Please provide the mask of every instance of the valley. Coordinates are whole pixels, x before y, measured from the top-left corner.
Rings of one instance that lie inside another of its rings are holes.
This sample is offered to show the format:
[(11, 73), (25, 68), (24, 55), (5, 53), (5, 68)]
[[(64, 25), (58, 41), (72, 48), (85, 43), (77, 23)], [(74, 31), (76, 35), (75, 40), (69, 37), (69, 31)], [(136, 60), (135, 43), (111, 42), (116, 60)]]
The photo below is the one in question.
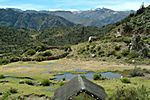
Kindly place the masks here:
[(107, 95), (106, 100), (150, 100), (150, 32), (149, 28), (150, 24), (149, 18), (150, 6), (146, 7), (143, 4), (140, 9), (135, 12), (133, 11), (116, 11), (104, 8), (79, 12), (57, 11), (38, 11), (30, 10), (24, 11), (10, 8), (4, 9), (0, 9), (0, 100), (51, 100), (56, 90), (66, 84), (75, 76), (81, 76), (88, 79), (98, 85), (103, 87)]

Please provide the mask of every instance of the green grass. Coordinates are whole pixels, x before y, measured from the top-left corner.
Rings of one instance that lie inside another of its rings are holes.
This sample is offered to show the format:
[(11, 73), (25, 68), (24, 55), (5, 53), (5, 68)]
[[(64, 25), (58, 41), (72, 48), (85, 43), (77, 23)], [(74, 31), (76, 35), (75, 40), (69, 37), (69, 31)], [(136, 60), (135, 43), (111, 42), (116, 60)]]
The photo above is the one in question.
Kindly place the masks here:
[[(111, 62), (107, 63), (95, 61), (83, 61), (67, 59), (63, 59), (59, 60), (50, 61), (42, 62), (21, 62), (13, 63), (6, 65), (0, 66), (0, 73), (3, 75), (9, 75), (14, 77), (7, 77), (3, 79), (0, 79), (0, 81), (6, 80), (10, 82), (3, 84), (4, 83), (0, 83), (0, 92), (5, 92), (9, 91), (10, 88), (14, 88), (18, 90), (16, 91), (19, 93), (13, 94), (10, 96), (16, 97), (22, 95), (33, 94), (31, 93), (40, 94), (44, 94), (48, 96), (53, 96), (54, 91), (59, 87), (63, 84), (62, 83), (52, 80), (49, 81), (56, 84), (54, 85), (47, 86), (33, 85), (23, 84), (19, 84), (20, 81), (25, 81), (28, 79), (24, 79), (14, 78), (17, 77), (30, 77), (34, 79), (35, 80), (32, 80), (33, 83), (37, 83), (41, 82), (46, 79), (54, 78), (54, 75), (66, 72), (70, 72), (76, 74), (82, 74), (79, 71), (79, 73), (74, 70), (83, 70), (96, 72), (111, 71), (117, 71), (121, 73), (121, 71), (125, 70), (125, 69), (129, 71), (134, 68), (134, 65), (121, 65), (123, 64), (116, 65), (116, 63)], [(120, 81), (120, 79), (108, 80), (102, 80), (92, 81), (103, 87), (106, 91), (108, 95), (108, 96), (112, 95), (116, 88), (116, 87), (120, 87), (124, 85), (134, 87), (136, 87), (140, 85), (144, 85), (148, 90), (150, 93), (150, 85), (149, 87), (150, 82), (147, 78), (143, 77), (136, 77), (132, 78), (129, 78), (131, 82), (130, 84), (125, 84)], [(144, 66), (139, 65), (138, 67), (140, 67), (148, 69), (149, 67), (150, 66), (142, 65)], [(83, 74), (85, 73), (84, 71)]]

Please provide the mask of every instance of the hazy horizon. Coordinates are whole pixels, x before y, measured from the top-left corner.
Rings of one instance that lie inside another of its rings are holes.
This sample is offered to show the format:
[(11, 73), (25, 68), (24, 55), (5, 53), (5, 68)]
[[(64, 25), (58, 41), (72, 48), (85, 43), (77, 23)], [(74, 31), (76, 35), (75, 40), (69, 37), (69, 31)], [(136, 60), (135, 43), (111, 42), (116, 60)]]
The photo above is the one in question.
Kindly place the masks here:
[(111, 9), (117, 11), (135, 10), (139, 9), (142, 4), (143, 1), (145, 5), (146, 6), (150, 5), (150, 1), (148, 0), (116, 0), (114, 3), (114, 0), (104, 0), (106, 1), (98, 0), (76, 0), (75, 2), (72, 0), (40, 0), (36, 1), (38, 0), (13, 0), (13, 2), (10, 0), (0, 0), (0, 8), (14, 8), (24, 10), (34, 10), (38, 11), (42, 10), (53, 11), (63, 10), (64, 11), (77, 11), (92, 10), (98, 8), (106, 8)]

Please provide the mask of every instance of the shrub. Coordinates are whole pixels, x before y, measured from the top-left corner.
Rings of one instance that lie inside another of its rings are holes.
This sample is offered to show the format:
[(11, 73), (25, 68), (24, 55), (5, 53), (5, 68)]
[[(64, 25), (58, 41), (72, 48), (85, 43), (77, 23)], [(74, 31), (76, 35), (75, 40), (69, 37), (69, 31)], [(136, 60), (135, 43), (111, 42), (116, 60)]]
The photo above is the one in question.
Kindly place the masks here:
[(141, 76), (145, 76), (144, 75), (143, 71), (139, 68), (136, 67), (132, 70), (131, 71), (129, 74), (131, 77)]
[(123, 43), (124, 42), (127, 44), (131, 43), (131, 39), (128, 37), (124, 37), (123, 39)]
[(5, 64), (11, 63), (10, 62), (10, 60), (8, 59), (3, 58), (1, 59), (0, 60), (0, 65)]
[(5, 92), (4, 94), (3, 92), (2, 98), (0, 98), (2, 100), (8, 100), (8, 97), (12, 94), (9, 92)]
[(59, 85), (62, 86), (65, 84), (62, 80), (60, 83), (59, 81)]
[(4, 75), (0, 75), (0, 79), (2, 79), (6, 77)]
[(100, 80), (101, 78), (101, 74), (94, 74), (93, 79), (94, 80)]
[(50, 85), (50, 81), (47, 79), (46, 79), (42, 81), (41, 84), (41, 85), (45, 86), (49, 86)]
[(125, 86), (118, 88), (117, 89), (113, 94), (111, 97), (110, 96), (108, 100), (149, 100), (150, 98), (149, 99), (149, 94), (145, 86), (141, 85), (143, 86), (137, 87), (139, 88), (131, 87), (125, 87)]
[(20, 61), (20, 58), (18, 57), (14, 57), (12, 58), (11, 58), (10, 62), (15, 62)]
[(110, 55), (115, 55), (117, 53), (114, 51), (108, 51), (107, 53), (107, 57), (112, 56)]
[(120, 51), (121, 50), (121, 46), (115, 46), (115, 50), (118, 51)]
[(18, 93), (18, 90), (14, 88), (10, 88), (9, 92), (13, 94)]
[(65, 81), (67, 79), (65, 77), (61, 80)]
[(125, 58), (129, 53), (129, 50), (124, 50), (121, 52), (121, 56), (122, 54)]
[(51, 51), (46, 51), (41, 55), (44, 56), (52, 56), (52, 55)]
[(139, 54), (135, 51), (131, 51), (128, 56), (130, 59), (133, 58), (138, 58), (139, 56)]
[(29, 49), (26, 53), (26, 54), (31, 56), (35, 54), (37, 52), (35, 50), (31, 49)]
[(116, 54), (116, 59), (121, 59), (122, 56), (120, 54)]
[(34, 85), (34, 83), (30, 80), (26, 80), (25, 83), (29, 85)]
[(45, 51), (46, 50), (46, 46), (42, 45), (43, 46), (38, 46), (36, 47), (36, 51)]
[(35, 60), (41, 62), (39, 61), (44, 61), (46, 59), (44, 58), (45, 57), (39, 56), (35, 58)]
[(122, 83), (131, 83), (131, 81), (127, 78), (124, 78), (120, 79)]

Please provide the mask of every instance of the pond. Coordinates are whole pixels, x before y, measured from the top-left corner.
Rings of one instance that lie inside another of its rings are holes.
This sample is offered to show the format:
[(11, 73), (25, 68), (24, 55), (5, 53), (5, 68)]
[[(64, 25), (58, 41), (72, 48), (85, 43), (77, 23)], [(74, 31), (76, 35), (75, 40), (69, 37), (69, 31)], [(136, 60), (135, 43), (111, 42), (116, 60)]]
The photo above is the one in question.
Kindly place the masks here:
[[(70, 80), (74, 77), (79, 75), (84, 76), (88, 79), (91, 80), (93, 80), (93, 75), (96, 73), (92, 72), (88, 72), (84, 74), (75, 74), (68, 72), (66, 72), (66, 73), (58, 75), (55, 75), (55, 80), (59, 80), (58, 81), (63, 79), (64, 77), (66, 80)], [(102, 77), (109, 79), (117, 79), (121, 78), (122, 75), (118, 73), (108, 72), (101, 72), (103, 73), (98, 73), (102, 75)]]

